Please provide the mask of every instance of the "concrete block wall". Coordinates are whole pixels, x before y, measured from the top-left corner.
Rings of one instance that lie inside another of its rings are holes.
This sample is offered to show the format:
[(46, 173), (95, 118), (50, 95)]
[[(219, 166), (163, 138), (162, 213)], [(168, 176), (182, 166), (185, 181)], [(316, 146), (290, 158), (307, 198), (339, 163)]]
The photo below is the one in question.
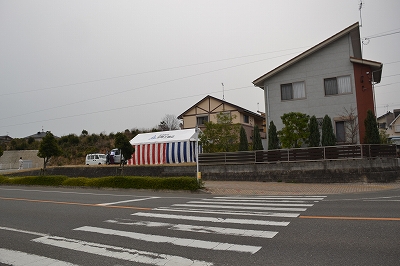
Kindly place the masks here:
[(42, 167), (43, 165), (43, 159), (37, 156), (38, 150), (20, 150), (16, 151), (4, 151), (3, 155), (0, 158), (0, 170), (11, 169), (18, 169), (19, 167), (19, 159), (21, 156), (23, 160), (27, 162), (24, 163), (24, 168), (35, 168)]
[[(199, 170), (202, 174), (202, 180), (235, 181), (283, 182), (314, 183), (336, 183), (359, 182), (392, 182), (400, 180), (400, 159), (390, 158), (384, 158), (380, 159), (364, 159), (303, 162), (260, 164), (241, 164), (200, 166)], [(178, 165), (134, 166), (125, 166), (123, 171), (125, 176), (149, 176), (160, 177), (183, 176), (191, 176), (196, 177), (196, 165)], [(81, 166), (49, 167), (46, 174), (53, 175), (65, 175), (71, 177), (99, 177), (121, 175), (121, 169), (117, 166)], [(40, 175), (40, 169), (18, 171), (8, 174), (13, 176)]]

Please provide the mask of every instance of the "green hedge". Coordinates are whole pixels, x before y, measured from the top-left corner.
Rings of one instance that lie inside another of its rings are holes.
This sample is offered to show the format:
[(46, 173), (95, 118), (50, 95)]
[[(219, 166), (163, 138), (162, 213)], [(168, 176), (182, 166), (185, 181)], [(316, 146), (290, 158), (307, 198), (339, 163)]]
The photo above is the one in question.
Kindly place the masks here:
[(191, 177), (168, 177), (164, 178), (156, 177), (146, 177), (124, 176), (114, 176), (98, 178), (86, 178), (82, 177), (74, 178), (69, 178), (66, 176), (38, 176), (16, 177), (8, 177), (0, 176), (0, 184), (19, 185), (29, 185), (52, 186), (67, 186), (90, 187), (94, 187), (98, 188), (105, 187), (111, 188), (140, 189), (167, 190), (185, 190), (194, 191), (199, 189), (202, 187), (202, 183), (199, 184), (195, 178)]

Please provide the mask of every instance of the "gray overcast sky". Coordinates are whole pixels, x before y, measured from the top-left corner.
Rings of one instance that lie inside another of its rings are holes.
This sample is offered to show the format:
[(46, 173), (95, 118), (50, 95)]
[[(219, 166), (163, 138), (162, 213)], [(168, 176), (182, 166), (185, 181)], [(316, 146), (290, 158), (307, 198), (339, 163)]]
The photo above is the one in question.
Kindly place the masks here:
[[(205, 0), (199, 1), (107, 1), (103, 0), (85, 1), (58, 0), (38, 1), (0, 0), (0, 135), (8, 135), (14, 138), (26, 137), (43, 129), (59, 136), (74, 133), (78, 135), (85, 129), (90, 133), (116, 132), (134, 128), (150, 128), (157, 125), (166, 114), (179, 115), (208, 94), (222, 99), (222, 82), (225, 88), (225, 100), (255, 112), (259, 109), (264, 112), (263, 90), (252, 85), (253, 80), (302, 52), (360, 20), (359, 0), (342, 0), (232, 1)], [(378, 115), (400, 107), (400, 16), (400, 0), (363, 0), (361, 37), (386, 35), (370, 39), (368, 45), (363, 46), (364, 58), (384, 63), (382, 82), (376, 86), (376, 103)]]

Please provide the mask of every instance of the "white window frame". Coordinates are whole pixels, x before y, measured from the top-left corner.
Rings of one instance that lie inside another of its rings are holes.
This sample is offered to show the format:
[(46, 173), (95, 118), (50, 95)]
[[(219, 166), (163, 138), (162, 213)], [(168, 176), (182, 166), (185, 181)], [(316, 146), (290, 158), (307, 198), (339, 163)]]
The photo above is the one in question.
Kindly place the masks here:
[[(294, 100), (305, 99), (306, 97), (305, 86), (305, 82), (303, 81), (298, 81), (300, 82), (296, 82), (281, 84), (280, 88), (281, 94), (281, 101)], [(287, 90), (284, 94), (283, 90), (285, 89)], [(290, 91), (288, 90), (289, 88), (290, 90)]]
[[(325, 96), (330, 96), (347, 94), (351, 94), (352, 92), (352, 86), (351, 75), (346, 75), (342, 76), (328, 78), (325, 78), (323, 82), (324, 82), (324, 90)], [(327, 88), (327, 83), (330, 79), (331, 80), (331, 84), (332, 88)], [(329, 92), (330, 89), (333, 92)]]

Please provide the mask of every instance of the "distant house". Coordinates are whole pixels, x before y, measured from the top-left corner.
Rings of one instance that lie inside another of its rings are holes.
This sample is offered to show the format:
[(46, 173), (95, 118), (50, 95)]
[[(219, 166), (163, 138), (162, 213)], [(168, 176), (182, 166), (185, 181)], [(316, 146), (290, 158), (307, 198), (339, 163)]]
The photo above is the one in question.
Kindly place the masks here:
[(377, 118), (377, 122), (380, 130), (386, 130), (390, 124), (394, 119), (395, 117), (394, 113), (393, 113), (389, 111), (385, 114)]
[[(40, 132), (38, 132), (35, 134), (25, 137), (25, 139), (33, 138), (36, 141), (40, 141), (45, 137), (47, 132), (44, 132), (43, 130)], [(53, 137), (57, 138), (59, 137), (55, 136)]]
[(400, 114), (398, 114), (395, 119), (391, 122), (386, 130), (386, 134), (388, 134), (388, 138), (395, 144), (399, 147), (400, 147)]
[(13, 138), (7, 135), (3, 136), (0, 136), (0, 143), (8, 143), (12, 141), (13, 139)]
[(261, 115), (220, 99), (208, 95), (177, 117), (183, 121), (183, 129), (195, 128), (197, 126), (202, 130), (204, 130), (206, 122), (211, 122), (217, 123), (216, 114), (223, 112), (228, 113), (235, 119), (231, 122), (241, 124), (245, 130), (248, 138), (249, 143), (252, 143), (252, 138), (254, 126), (257, 125), (260, 130), (261, 138), (265, 138), (265, 134), (263, 127), (265, 124), (265, 118)]
[[(356, 23), (329, 38), (290, 60), (252, 81), (254, 85), (264, 90), (267, 122), (273, 121), (279, 131), (283, 126), (280, 116), (286, 113), (293, 112), (300, 112), (311, 116), (315, 115), (320, 122), (326, 114), (331, 117), (338, 144), (348, 144), (348, 134), (358, 134), (351, 140), (357, 143), (363, 142), (365, 131), (364, 121), (368, 110), (374, 111), (374, 97), (373, 86), (381, 80), (382, 69), (383, 65), (379, 62), (363, 59), (362, 54), (359, 24)], [(357, 117), (358, 127), (358, 133), (349, 132), (347, 125), (352, 117)], [(353, 114), (347, 117), (345, 111), (354, 110)]]
[(25, 137), (25, 139), (33, 138), (36, 141), (40, 141), (46, 136), (46, 132), (42, 131), (40, 132), (38, 132), (35, 134)]

